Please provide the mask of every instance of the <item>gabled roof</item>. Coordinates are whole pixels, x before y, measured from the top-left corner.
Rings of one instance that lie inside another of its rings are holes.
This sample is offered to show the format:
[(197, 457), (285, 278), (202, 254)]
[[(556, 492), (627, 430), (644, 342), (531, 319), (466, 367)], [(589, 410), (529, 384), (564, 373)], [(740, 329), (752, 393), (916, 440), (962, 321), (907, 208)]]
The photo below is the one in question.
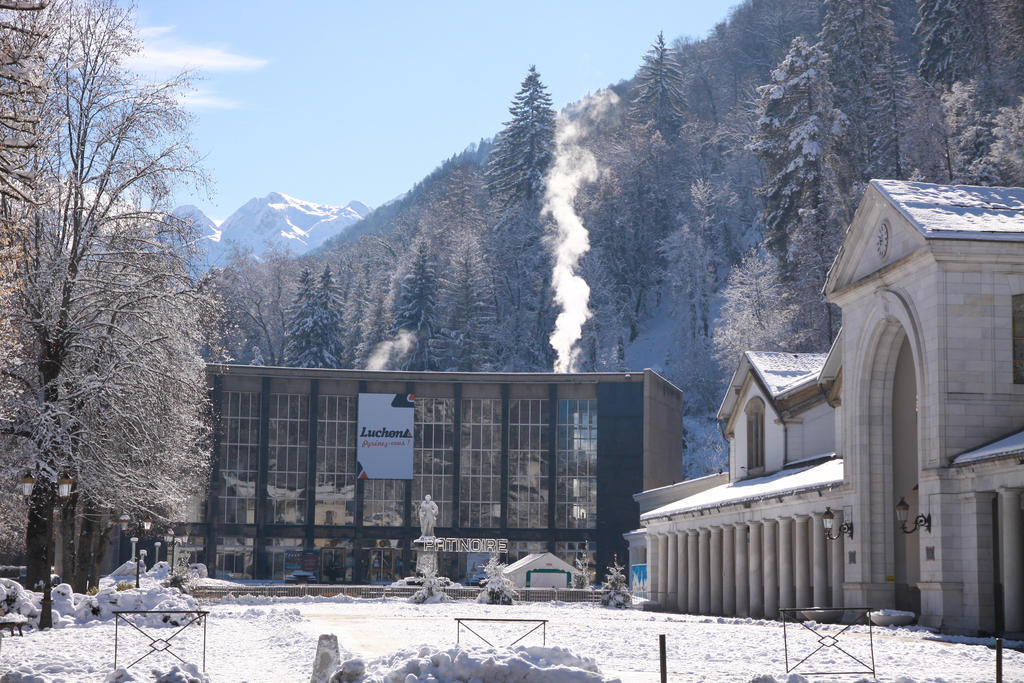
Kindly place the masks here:
[(957, 185), (942, 185), (892, 180), (871, 180), (871, 184), (884, 196), (927, 238), (987, 240), (1024, 240), (1024, 188), (988, 187)]
[(822, 353), (753, 352), (749, 350), (746, 354), (752, 366), (774, 399), (790, 390), (811, 380), (816, 380), (828, 354)]
[(767, 394), (767, 398), (774, 404), (776, 400), (809, 384), (816, 383), (818, 375), (825, 362), (827, 354), (819, 353), (799, 353), (756, 351), (746, 351), (733, 375), (716, 417), (722, 421), (728, 421), (738, 400), (748, 372), (752, 372), (757, 382)]
[(543, 553), (531, 553), (504, 568), (504, 573), (511, 573), (535, 564), (549, 565), (557, 569), (570, 572), (575, 572), (574, 568), (560, 558), (549, 552)]

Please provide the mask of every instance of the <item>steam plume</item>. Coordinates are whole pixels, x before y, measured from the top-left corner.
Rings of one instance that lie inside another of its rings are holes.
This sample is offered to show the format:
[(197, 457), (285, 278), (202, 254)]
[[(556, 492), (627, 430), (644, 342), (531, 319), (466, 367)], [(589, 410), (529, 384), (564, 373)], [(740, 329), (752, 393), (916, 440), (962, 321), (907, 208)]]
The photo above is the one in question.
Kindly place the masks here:
[(548, 242), (555, 259), (552, 277), (555, 301), (562, 307), (549, 341), (557, 356), (554, 366), (554, 372), (573, 372), (579, 353), (577, 344), (582, 334), (582, 326), (593, 313), (588, 306), (590, 289), (585, 280), (575, 272), (580, 259), (590, 248), (588, 232), (572, 206), (582, 183), (595, 181), (598, 177), (598, 168), (593, 154), (580, 145), (580, 140), (592, 124), (604, 116), (619, 99), (612, 91), (606, 90), (584, 100), (571, 111), (572, 119), (564, 113), (559, 114), (557, 123), (555, 159), (546, 179), (544, 212), (552, 216), (557, 225), (557, 232)]
[(398, 361), (410, 351), (416, 342), (416, 335), (402, 328), (395, 338), (380, 343), (373, 350), (367, 362), (367, 370), (385, 370), (392, 366), (392, 360)]

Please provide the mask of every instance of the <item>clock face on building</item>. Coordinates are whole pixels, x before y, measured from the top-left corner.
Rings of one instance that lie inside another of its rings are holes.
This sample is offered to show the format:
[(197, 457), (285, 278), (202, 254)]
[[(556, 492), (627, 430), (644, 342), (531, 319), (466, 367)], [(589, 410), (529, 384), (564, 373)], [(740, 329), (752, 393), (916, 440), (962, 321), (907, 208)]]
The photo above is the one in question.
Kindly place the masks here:
[(882, 223), (878, 229), (876, 239), (876, 248), (879, 256), (884, 257), (887, 253), (889, 242), (889, 231), (886, 223)]

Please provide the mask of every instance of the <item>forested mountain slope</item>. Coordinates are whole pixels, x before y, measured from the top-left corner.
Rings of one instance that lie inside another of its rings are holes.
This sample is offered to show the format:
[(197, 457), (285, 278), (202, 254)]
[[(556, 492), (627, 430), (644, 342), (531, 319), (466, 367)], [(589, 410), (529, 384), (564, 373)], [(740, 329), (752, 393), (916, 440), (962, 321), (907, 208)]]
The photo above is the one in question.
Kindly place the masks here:
[[(743, 349), (825, 351), (839, 329), (839, 315), (821, 299), (820, 287), (867, 180), (874, 177), (1007, 185), (1024, 183), (1024, 5), (1016, 0), (746, 0), (705, 39), (666, 41), (658, 34), (633, 75), (599, 97), (575, 104), (556, 118), (539, 70), (530, 68), (510, 108), (510, 119), (493, 139), (453, 157), (404, 195), (302, 260), (280, 255), (258, 264), (240, 259), (211, 278), (229, 306), (221, 328), (230, 354), (241, 362), (296, 363), (286, 351), (287, 338), (315, 328), (326, 349), (319, 362), (350, 367), (479, 370), (551, 370), (556, 357), (549, 340), (559, 312), (551, 279), (557, 222), (546, 208), (558, 159), (556, 132), (576, 123), (573, 153), (593, 156), (594, 174), (575, 186), (570, 200), (588, 233), (589, 247), (579, 258), (578, 271), (589, 287), (589, 311), (576, 347), (574, 368), (579, 371), (654, 367), (682, 387), (690, 420), (690, 474), (722, 465), (694, 428), (716, 409), (725, 378)], [(317, 362), (316, 349), (305, 348), (302, 363)], [(297, 294), (302, 268), (313, 270)]]

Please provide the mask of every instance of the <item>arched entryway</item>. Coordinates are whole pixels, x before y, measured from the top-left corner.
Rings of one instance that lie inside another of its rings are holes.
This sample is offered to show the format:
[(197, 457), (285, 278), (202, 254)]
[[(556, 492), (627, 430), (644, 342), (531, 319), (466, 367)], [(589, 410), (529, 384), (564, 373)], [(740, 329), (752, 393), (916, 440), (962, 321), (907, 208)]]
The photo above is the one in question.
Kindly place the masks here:
[[(892, 441), (891, 474), (894, 499), (890, 505), (890, 511), (902, 496), (910, 506), (909, 520), (915, 519), (919, 509), (918, 482), (918, 452), (917, 407), (918, 397), (913, 356), (908, 339), (905, 335), (900, 345), (893, 374), (891, 409)], [(920, 580), (920, 533), (905, 534), (897, 527), (893, 532), (893, 553), (895, 600), (895, 608), (920, 613), (920, 593), (917, 585)]]

